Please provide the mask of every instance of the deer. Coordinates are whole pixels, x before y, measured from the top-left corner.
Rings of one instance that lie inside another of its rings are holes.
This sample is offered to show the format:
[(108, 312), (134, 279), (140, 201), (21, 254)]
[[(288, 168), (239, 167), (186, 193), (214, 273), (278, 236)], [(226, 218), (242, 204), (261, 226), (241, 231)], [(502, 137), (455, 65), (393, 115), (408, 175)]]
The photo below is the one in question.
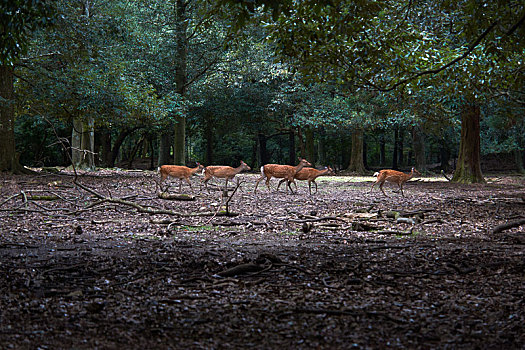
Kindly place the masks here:
[(298, 172), (306, 166), (310, 166), (313, 165), (305, 159), (299, 158), (299, 164), (296, 166), (287, 165), (271, 164), (267, 164), (261, 167), (261, 177), (257, 180), (255, 188), (254, 193), (256, 193), (259, 182), (266, 177), (266, 181), (265, 181), (269, 191), (270, 191), (270, 181), (271, 177), (280, 178), (287, 181), (287, 185), (291, 192), (294, 193), (290, 185), (291, 183), (295, 184), (294, 179), (297, 172)]
[(161, 177), (160, 182), (161, 183), (169, 176), (179, 179), (179, 192), (181, 192), (182, 181), (183, 179), (187, 182), (191, 189), (192, 189), (190, 178), (193, 175), (204, 168), (204, 166), (197, 162), (197, 166), (194, 168), (190, 168), (185, 166), (173, 165), (164, 165), (159, 168), (159, 172)]
[(376, 172), (373, 176), (377, 176), (377, 180), (373, 184), (371, 188), (370, 193), (371, 193), (375, 185), (379, 183), (379, 187), (385, 196), (387, 196), (383, 189), (383, 186), (386, 181), (398, 184), (401, 193), (404, 198), (403, 187), (405, 183), (416, 175), (420, 175), (422, 174), (413, 167), (410, 173), (404, 173), (399, 171), (387, 169)]
[(205, 167), (203, 171), (204, 177), (201, 181), (201, 191), (203, 183), (208, 190), (207, 183), (212, 177), (219, 178), (226, 178), (225, 188), (226, 190), (228, 185), (228, 181), (234, 178), (238, 174), (245, 170), (248, 171), (252, 169), (245, 162), (241, 160), (239, 167), (235, 168), (228, 166), (209, 166)]
[[(315, 186), (315, 190), (317, 194), (318, 189), (317, 184), (315, 181), (316, 178), (322, 175), (331, 175), (335, 174), (334, 170), (328, 166), (321, 170), (313, 168), (304, 168), (297, 172), (293, 178), (297, 180), (308, 181), (309, 192), (312, 196), (311, 187), (312, 182)], [(287, 179), (282, 179), (277, 186), (277, 191), (280, 186)], [(296, 190), (297, 192), (297, 187)]]

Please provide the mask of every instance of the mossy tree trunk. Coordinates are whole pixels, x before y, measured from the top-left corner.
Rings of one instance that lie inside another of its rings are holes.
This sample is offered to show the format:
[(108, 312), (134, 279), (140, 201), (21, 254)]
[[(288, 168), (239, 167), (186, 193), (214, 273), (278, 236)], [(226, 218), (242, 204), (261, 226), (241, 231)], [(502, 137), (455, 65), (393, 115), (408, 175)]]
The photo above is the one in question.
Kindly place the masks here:
[(458, 160), (455, 172), (451, 182), (464, 183), (486, 183), (481, 171), (480, 156), (480, 107), (473, 101), (469, 101), (462, 106), (461, 115), (461, 136), (459, 150)]
[(363, 160), (363, 156), (364, 148), (363, 146), (364, 132), (361, 128), (356, 128), (352, 131), (351, 142), (351, 146), (350, 163), (347, 170), (355, 173), (365, 175), (366, 171)]

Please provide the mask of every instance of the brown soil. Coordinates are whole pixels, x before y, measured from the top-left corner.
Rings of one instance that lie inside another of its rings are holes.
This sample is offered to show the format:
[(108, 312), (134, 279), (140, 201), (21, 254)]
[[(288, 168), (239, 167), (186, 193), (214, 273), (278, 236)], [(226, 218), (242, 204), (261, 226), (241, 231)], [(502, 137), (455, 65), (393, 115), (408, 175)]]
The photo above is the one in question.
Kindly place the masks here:
[[(27, 176), (0, 175), (0, 349), (111, 349), (152, 348), (231, 349), (311, 349), (384, 348), (521, 349), (525, 347), (525, 224), (493, 233), (498, 225), (525, 219), (525, 178), (508, 176), (490, 178), (487, 185), (461, 185), (429, 179), (411, 180), (405, 187), (406, 198), (392, 191), (395, 186), (386, 184), (387, 198), (377, 188), (369, 194), (372, 178), (334, 177), (318, 179), (319, 192), (310, 198), (304, 183), (300, 183), (298, 195), (270, 192), (262, 185), (256, 195), (252, 194), (257, 175), (241, 175), (244, 181), (229, 203), (229, 210), (238, 216), (205, 216), (220, 209), (221, 191), (199, 192), (196, 177), (193, 191), (183, 184), (183, 191), (197, 196), (194, 201), (172, 201), (157, 198), (155, 173), (101, 171), (80, 176), (77, 180), (84, 188), (75, 185), (70, 174)], [(147, 213), (160, 208), (175, 215)], [(177, 192), (179, 183), (174, 180), (170, 192)]]

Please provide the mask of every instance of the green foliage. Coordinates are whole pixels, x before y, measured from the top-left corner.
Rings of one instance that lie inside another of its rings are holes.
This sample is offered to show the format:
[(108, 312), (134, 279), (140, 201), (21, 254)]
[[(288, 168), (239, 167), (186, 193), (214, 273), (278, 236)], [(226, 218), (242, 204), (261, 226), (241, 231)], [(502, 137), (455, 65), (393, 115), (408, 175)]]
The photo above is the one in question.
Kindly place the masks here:
[(18, 57), (27, 51), (29, 41), (31, 33), (38, 28), (46, 26), (54, 22), (54, 10), (50, 1), (40, 0), (0, 0), (0, 64), (5, 65), (10, 65), (14, 64)]
[(20, 160), (21, 164), (29, 164), (35, 166), (44, 166), (67, 165), (68, 161), (67, 157), (64, 153), (64, 148), (57, 139), (57, 135), (63, 138), (67, 137), (67, 126), (63, 123), (57, 120), (53, 121), (52, 125), (39, 115), (34, 115), (23, 114), (17, 118), (15, 125), (15, 138), (18, 152), (20, 150)]

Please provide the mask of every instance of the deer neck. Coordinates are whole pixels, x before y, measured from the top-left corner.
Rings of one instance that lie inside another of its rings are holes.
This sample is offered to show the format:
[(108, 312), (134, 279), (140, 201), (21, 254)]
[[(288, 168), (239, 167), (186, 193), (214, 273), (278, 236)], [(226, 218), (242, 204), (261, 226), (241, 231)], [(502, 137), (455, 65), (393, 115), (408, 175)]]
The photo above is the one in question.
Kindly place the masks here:
[(234, 174), (238, 174), (244, 170), (244, 166), (242, 163), (239, 167), (235, 168), (234, 169)]
[(294, 168), (296, 173), (300, 171), (303, 167), (304, 169), (305, 164), (302, 162), (300, 163), (296, 166)]
[(190, 171), (192, 175), (196, 173), (198, 170), (199, 172), (200, 166), (195, 167), (197, 168), (190, 168)]

